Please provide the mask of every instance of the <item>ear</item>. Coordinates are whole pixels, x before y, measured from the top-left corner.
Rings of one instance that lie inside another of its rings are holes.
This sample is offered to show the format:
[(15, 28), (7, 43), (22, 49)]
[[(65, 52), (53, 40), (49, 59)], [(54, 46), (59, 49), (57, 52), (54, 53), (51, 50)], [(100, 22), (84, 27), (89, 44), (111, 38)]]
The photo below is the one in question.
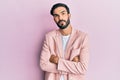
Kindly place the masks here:
[(68, 14), (69, 18), (71, 18), (71, 14), (70, 13)]

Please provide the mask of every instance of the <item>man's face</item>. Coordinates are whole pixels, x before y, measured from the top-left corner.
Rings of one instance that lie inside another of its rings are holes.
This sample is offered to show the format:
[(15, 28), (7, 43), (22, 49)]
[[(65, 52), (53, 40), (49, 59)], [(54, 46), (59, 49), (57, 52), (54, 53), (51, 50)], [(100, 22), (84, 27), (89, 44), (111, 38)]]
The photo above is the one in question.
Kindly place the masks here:
[(55, 9), (53, 13), (54, 20), (60, 29), (65, 29), (70, 23), (70, 14), (68, 14), (66, 8), (62, 7), (59, 7)]

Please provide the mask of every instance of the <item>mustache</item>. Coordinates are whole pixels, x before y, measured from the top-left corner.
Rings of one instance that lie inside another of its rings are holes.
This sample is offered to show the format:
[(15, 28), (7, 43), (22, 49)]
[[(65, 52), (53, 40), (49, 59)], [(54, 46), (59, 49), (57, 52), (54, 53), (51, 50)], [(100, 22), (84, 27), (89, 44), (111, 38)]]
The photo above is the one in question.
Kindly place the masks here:
[(59, 20), (58, 24), (59, 23), (63, 21), (66, 22), (65, 20), (64, 20)]

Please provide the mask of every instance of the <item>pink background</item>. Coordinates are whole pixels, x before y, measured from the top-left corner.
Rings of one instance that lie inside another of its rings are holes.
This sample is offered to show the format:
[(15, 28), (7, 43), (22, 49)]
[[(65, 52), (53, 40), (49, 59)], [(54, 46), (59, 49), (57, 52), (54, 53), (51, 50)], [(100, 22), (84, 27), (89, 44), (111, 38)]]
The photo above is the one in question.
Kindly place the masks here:
[(74, 27), (86, 32), (89, 34), (90, 42), (90, 60), (88, 72), (86, 76), (87, 80), (120, 80), (120, 1), (118, 0), (65, 0), (1, 0), (0, 3), (0, 80), (43, 80), (44, 75), (40, 68), (39, 67), (39, 57), (41, 48), (45, 33), (53, 29), (56, 29), (57, 27), (53, 20), (52, 16), (49, 13), (51, 7), (54, 3), (59, 2), (63, 2), (67, 4), (70, 8), (72, 16), (71, 17), (71, 23)]

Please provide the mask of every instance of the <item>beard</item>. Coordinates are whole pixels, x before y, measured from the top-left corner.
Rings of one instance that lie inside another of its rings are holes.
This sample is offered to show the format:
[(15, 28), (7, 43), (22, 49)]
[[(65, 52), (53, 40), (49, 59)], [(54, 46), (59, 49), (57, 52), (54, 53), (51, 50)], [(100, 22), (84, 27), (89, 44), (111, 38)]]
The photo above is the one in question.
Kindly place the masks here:
[[(70, 23), (70, 20), (69, 17), (67, 21), (63, 20), (59, 20), (59, 22), (55, 24), (57, 24), (57, 25), (60, 29), (64, 29), (67, 28)], [(65, 23), (65, 24), (64, 25), (64, 23)]]

